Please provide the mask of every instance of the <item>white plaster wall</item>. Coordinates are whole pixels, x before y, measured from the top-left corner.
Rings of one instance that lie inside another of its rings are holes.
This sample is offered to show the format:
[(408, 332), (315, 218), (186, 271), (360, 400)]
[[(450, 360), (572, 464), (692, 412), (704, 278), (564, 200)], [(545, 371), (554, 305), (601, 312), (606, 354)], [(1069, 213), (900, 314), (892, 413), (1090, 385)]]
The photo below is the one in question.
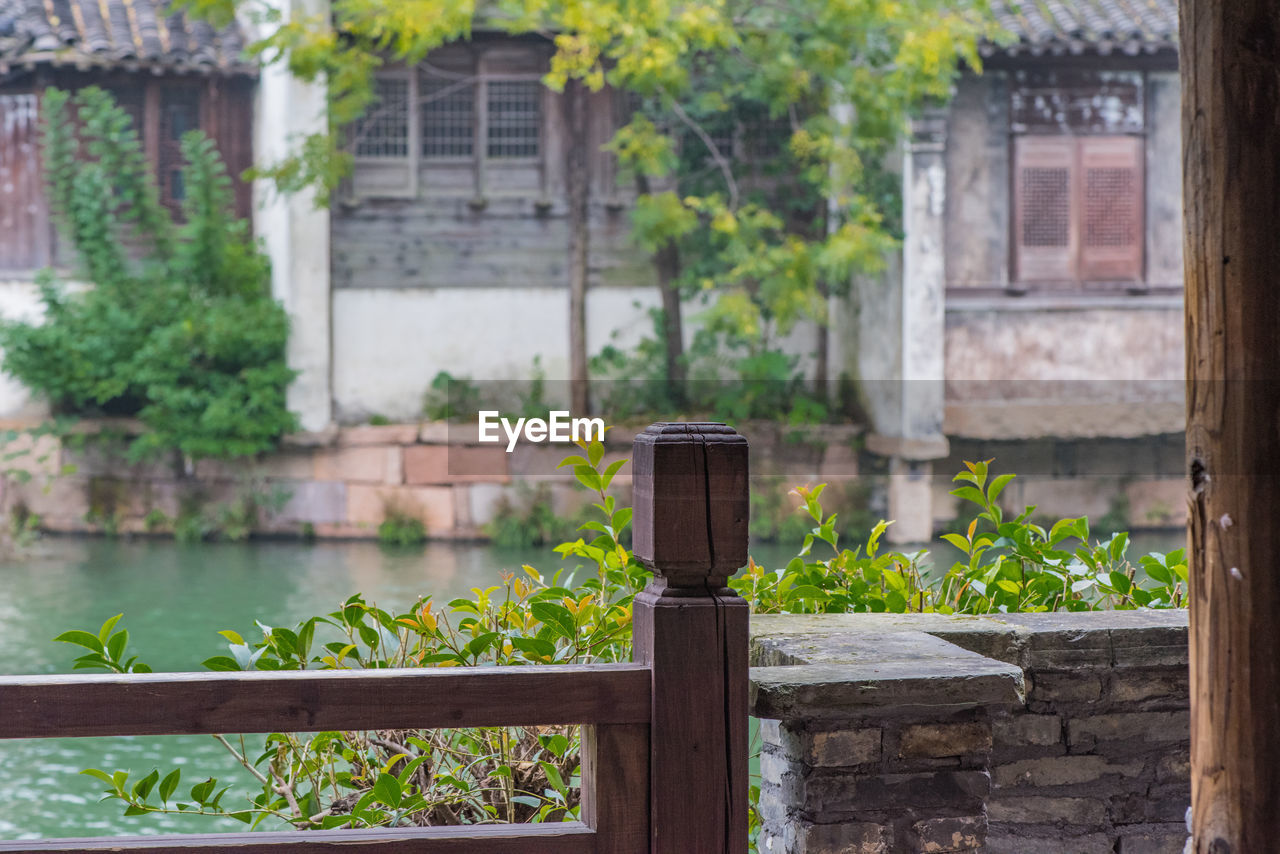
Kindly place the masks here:
[[(334, 374), (335, 415), (342, 421), (358, 420), (372, 414), (411, 420), (420, 416), (423, 392), (440, 370), (470, 380), (529, 380), (536, 355), (548, 380), (568, 379), (568, 291), (562, 288), (441, 288), (435, 289), (336, 289), (333, 296)], [(653, 289), (600, 289), (589, 294), (587, 305), (588, 349), (593, 355), (610, 342), (609, 329), (620, 328), (614, 345), (629, 347), (649, 330), (645, 309), (658, 301)]]
[[(314, 193), (308, 190), (287, 197), (275, 192), (270, 182), (257, 181), (254, 188), (254, 230), (262, 238), (272, 265), (272, 292), (286, 310), (292, 322), (287, 354), (288, 362), (299, 374), (288, 391), (288, 407), (299, 415), (304, 430), (321, 430), (331, 421), (330, 262), (329, 210), (316, 206)], [(327, 132), (325, 86), (305, 83), (293, 77), (281, 61), (263, 66), (255, 102), (254, 144), (255, 164), (275, 164), (294, 151), (308, 134)], [(328, 15), (328, 0), (307, 0), (298, 4), (274, 0), (276, 7), (286, 18), (291, 14)]]
[[(410, 421), (420, 416), (423, 394), (440, 370), (471, 381), (531, 379), (534, 356), (539, 356), (546, 380), (568, 379), (568, 291), (562, 288), (437, 288), (429, 289), (337, 289), (333, 292), (334, 416), (342, 421), (360, 421), (373, 414)], [(587, 292), (588, 353), (593, 356), (609, 344), (628, 350), (653, 331), (648, 311), (661, 303), (656, 288), (598, 288)], [(807, 357), (813, 348), (811, 324), (798, 327), (782, 344), (785, 351)], [(686, 306), (686, 344), (693, 336), (701, 306)]]
[[(31, 281), (0, 281), (0, 316), (7, 320), (23, 320), (29, 322), (40, 322), (43, 317), (43, 308), (40, 302), (38, 287)], [(43, 401), (33, 398), (29, 390), (8, 374), (0, 373), (0, 418), (15, 418), (42, 417), (48, 414), (48, 407)]]

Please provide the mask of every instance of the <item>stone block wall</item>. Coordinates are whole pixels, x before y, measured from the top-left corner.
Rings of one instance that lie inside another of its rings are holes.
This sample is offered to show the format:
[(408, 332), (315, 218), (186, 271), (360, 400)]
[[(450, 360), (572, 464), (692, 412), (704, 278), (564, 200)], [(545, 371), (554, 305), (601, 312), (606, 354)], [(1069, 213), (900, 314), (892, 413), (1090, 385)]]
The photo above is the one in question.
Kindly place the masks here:
[[(43, 529), (71, 533), (163, 533), (166, 526), (154, 524), (161, 516), (171, 521), (195, 504), (211, 511), (275, 493), (287, 499), (277, 511), (259, 513), (255, 532), (283, 536), (307, 533), (323, 538), (372, 538), (389, 514), (419, 518), (430, 538), (482, 539), (485, 526), (505, 503), (524, 510), (538, 487), (558, 515), (570, 516), (593, 499), (558, 462), (578, 449), (570, 445), (521, 444), (508, 454), (504, 444), (479, 444), (474, 424), (423, 423), (350, 426), (288, 436), (276, 453), (228, 462), (203, 459), (188, 469), (176, 455), (145, 463), (128, 463), (123, 440), (62, 441), (52, 436), (23, 433), (1, 450), (10, 474), (0, 486), (0, 507), (6, 514), (19, 507), (38, 515)], [(853, 427), (813, 426), (804, 442), (785, 435), (776, 425), (756, 424), (750, 429), (754, 471), (788, 476), (796, 483), (853, 478), (858, 471), (853, 442), (859, 431)], [(630, 456), (632, 439), (644, 425), (629, 425), (607, 432), (604, 464)], [(133, 421), (82, 422), (79, 432), (125, 436), (141, 428)], [(622, 468), (614, 482), (620, 500), (629, 503), (629, 467)], [(29, 430), (41, 422), (0, 422), (0, 429)]]
[(762, 850), (771, 854), (902, 854), (981, 851), (987, 854), (1181, 854), (1186, 838), (1184, 818), (1189, 802), (1189, 698), (1185, 610), (945, 617), (941, 615), (873, 615), (769, 616), (753, 618), (753, 713), (762, 719), (761, 789)]

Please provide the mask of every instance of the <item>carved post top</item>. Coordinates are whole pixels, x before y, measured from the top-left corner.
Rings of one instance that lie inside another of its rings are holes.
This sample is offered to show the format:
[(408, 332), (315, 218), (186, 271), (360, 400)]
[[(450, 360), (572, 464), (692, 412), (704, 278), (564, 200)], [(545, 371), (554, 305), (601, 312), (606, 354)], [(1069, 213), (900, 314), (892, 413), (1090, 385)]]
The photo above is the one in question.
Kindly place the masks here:
[(749, 508), (748, 441), (731, 427), (717, 422), (661, 422), (651, 425), (636, 437), (633, 448), (633, 549), (637, 560), (665, 579), (668, 588), (720, 590), (732, 574), (747, 562)]

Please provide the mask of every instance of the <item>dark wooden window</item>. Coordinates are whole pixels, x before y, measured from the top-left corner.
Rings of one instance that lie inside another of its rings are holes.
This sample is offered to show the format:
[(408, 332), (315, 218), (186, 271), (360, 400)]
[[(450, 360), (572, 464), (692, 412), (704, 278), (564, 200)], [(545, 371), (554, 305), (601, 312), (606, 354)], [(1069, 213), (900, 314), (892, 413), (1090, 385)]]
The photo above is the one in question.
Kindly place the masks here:
[[(251, 212), (251, 186), (239, 178), (252, 164), (252, 104), (254, 81), (249, 78), (209, 78), (197, 80), (120, 72), (82, 73), (64, 68), (53, 73), (49, 84), (71, 91), (93, 84), (108, 90), (132, 120), (149, 162), (153, 164), (162, 202), (177, 214), (186, 193), (181, 176), (181, 136), (190, 130), (201, 129), (214, 140), (233, 183), (237, 216), (248, 217)], [(72, 263), (72, 253), (58, 238), (50, 222), (40, 159), (39, 124), (40, 92), (0, 92), (0, 270), (26, 273), (48, 265), (60, 266)]]
[(1083, 136), (1029, 135), (1015, 138), (1014, 165), (1014, 240), (1017, 281), (1027, 283), (1131, 283), (1143, 280), (1144, 209), (1142, 137), (1132, 136)]
[(201, 128), (200, 91), (197, 86), (167, 85), (160, 90), (158, 128), (157, 178), (162, 202), (172, 210), (178, 212), (186, 195), (186, 189), (183, 184), (182, 168), (184, 164), (181, 152), (181, 139), (187, 132)]
[(32, 270), (46, 265), (50, 262), (51, 234), (41, 176), (38, 137), (38, 95), (34, 93), (0, 94), (0, 270)]

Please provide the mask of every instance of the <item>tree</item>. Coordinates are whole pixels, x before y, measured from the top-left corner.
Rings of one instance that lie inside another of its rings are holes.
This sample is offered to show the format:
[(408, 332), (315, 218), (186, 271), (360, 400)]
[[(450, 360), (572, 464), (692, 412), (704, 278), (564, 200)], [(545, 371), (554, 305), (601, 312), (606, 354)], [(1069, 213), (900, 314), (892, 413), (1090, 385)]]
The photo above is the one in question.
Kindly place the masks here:
[[(328, 80), (333, 131), (361, 116), (372, 100), (371, 73), (386, 61), (418, 62), (434, 47), (469, 36), (474, 22), (513, 33), (542, 33), (556, 48), (545, 83), (557, 91), (573, 84), (596, 90), (607, 84), (636, 95), (640, 107), (610, 145), (639, 195), (634, 212), (636, 238), (652, 253), (663, 298), (661, 361), (667, 381), (683, 381), (687, 363), (682, 344), (681, 303), (700, 293), (711, 307), (703, 328), (742, 356), (733, 366), (743, 375), (780, 365), (776, 339), (806, 317), (825, 329), (827, 295), (843, 293), (854, 273), (875, 271), (896, 242), (889, 226), (895, 199), (883, 196), (883, 164), (913, 110), (927, 99), (944, 99), (961, 60), (978, 69), (977, 38), (993, 35), (986, 0), (698, 0), (635, 3), (628, 0), (503, 0), (478, 11), (474, 2), (333, 0), (331, 19), (302, 18), (286, 21), (252, 49), (307, 79)], [(351, 160), (332, 134), (309, 139), (298, 155), (265, 170), (287, 189), (310, 183), (332, 189)], [(249, 0), (186, 0), (195, 13), (225, 20)], [(825, 330), (816, 343), (820, 382), (827, 381)], [(585, 238), (571, 246), (571, 271), (585, 258)], [(585, 371), (581, 353), (574, 353), (575, 371)]]

